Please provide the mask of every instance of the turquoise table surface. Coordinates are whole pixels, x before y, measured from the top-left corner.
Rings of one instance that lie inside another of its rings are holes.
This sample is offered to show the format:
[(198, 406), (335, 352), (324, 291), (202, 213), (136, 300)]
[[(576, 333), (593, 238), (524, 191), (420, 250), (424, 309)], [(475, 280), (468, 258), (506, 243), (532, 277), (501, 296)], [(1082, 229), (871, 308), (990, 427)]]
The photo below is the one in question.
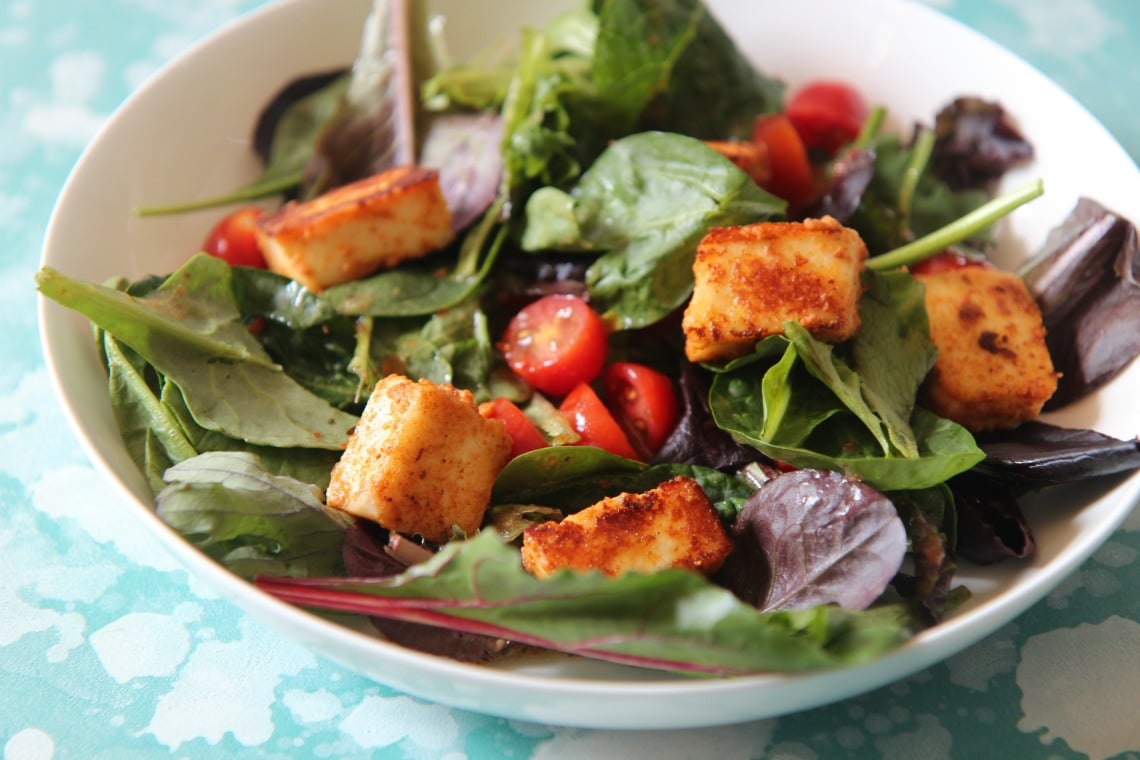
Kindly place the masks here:
[[(0, 0), (0, 411), (0, 746), (4, 759), (180, 757), (581, 758), (900, 758), (1140, 757), (1140, 511), (1133, 515), (1074, 575), (1023, 615), (969, 649), (898, 683), (831, 706), (749, 724), (697, 730), (642, 732), (577, 730), (503, 720), (427, 703), (391, 690), (324, 659), (262, 626), (197, 582), (141, 528), (135, 529), (111, 487), (88, 464), (52, 395), (38, 340), (33, 279), (51, 209), (73, 163), (120, 102), (160, 66), (228, 20), (263, 3), (251, 0)], [(965, 22), (1029, 60), (1090, 108), (1135, 158), (1140, 157), (1140, 2), (1130, 0), (929, 0), (939, 11)]]

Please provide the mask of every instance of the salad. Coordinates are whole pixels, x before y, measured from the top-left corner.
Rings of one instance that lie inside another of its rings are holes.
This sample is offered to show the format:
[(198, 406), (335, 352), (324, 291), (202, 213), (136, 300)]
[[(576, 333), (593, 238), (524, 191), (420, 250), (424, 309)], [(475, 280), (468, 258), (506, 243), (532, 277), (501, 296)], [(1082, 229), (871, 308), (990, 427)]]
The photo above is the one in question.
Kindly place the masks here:
[[(528, 644), (650, 667), (714, 674), (825, 667), (873, 658), (940, 618), (969, 592), (954, 585), (955, 563), (1028, 556), (1033, 539), (1017, 503), (1028, 490), (1136, 468), (1136, 443), (1026, 421), (1009, 431), (976, 433), (927, 411), (918, 398), (934, 354), (914, 268), (975, 266), (993, 221), (1041, 191), (1038, 185), (991, 200), (987, 189), (1006, 167), (1032, 154), (998, 104), (959, 99), (910, 137), (882, 133), (881, 116), (849, 86), (832, 87), (823, 117), (739, 55), (715, 20), (695, 3), (606, 2), (524, 34), (514, 55), (455, 67), (424, 60), (416, 12), (404, 31), (383, 29), (384, 11), (373, 16), (353, 70), (321, 73), (284, 87), (256, 126), (266, 174), (229, 200), (282, 192), (303, 203), (412, 160), (437, 171), (456, 237), (442, 249), (357, 280), (314, 288), (229, 255), (214, 241), (176, 273), (95, 286), (47, 269), (37, 277), (43, 293), (95, 322), (115, 412), (128, 446), (153, 486), (159, 515), (220, 561), (286, 600), (373, 615), (385, 636), (412, 646), (475, 660)], [(479, 531), (428, 541), (328, 509), (327, 487), (375, 384), (392, 374), (465, 390), (511, 433), (511, 459), (496, 475)], [(694, 290), (693, 259), (710, 230), (828, 217), (858, 232), (869, 254), (857, 334), (832, 345), (792, 326), (737, 357), (695, 362), (685, 357), (681, 316)], [(565, 572), (542, 580), (521, 567), (517, 542), (534, 526), (560, 522), (618, 494), (646, 494), (679, 477), (698, 483), (733, 545), (712, 577), (682, 569), (619, 574)], [(1023, 276), (1037, 297), (1061, 380), (1054, 398), (1069, 401), (1116, 373), (1135, 354), (1122, 328), (1113, 357), (1093, 356), (1066, 325), (1135, 322), (1135, 302), (1116, 270), (1136, 252), (1132, 226), (1089, 200), (1080, 206)], [(516, 357), (518, 320), (551, 301), (573, 305), (595, 349), (557, 352), (562, 366)], [(800, 554), (775, 551), (794, 535), (799, 539)]]

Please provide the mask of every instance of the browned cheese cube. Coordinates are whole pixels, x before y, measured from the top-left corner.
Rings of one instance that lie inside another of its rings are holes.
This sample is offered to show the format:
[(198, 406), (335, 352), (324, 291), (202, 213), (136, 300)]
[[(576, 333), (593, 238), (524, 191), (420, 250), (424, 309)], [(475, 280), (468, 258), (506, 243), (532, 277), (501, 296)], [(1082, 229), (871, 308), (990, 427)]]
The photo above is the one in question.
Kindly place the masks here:
[(527, 571), (543, 579), (562, 569), (584, 571), (595, 569), (612, 578), (630, 571), (649, 573), (670, 568), (682, 568), (710, 574), (718, 570), (733, 547), (710, 500), (695, 480), (680, 476), (644, 493), (625, 493), (605, 499), (558, 522), (541, 523), (528, 528), (523, 535), (522, 562)]
[(393, 168), (374, 176), (332, 190), (309, 201), (288, 203), (282, 209), (259, 219), (257, 227), (258, 240), (271, 271), (296, 280), (315, 293), (333, 285), (363, 278), (379, 270), (393, 267), (406, 260), (419, 258), (448, 244), (454, 239), (451, 215), (439, 185), (438, 172), (420, 167), (404, 166)]
[(937, 360), (923, 386), (922, 401), (933, 411), (974, 431), (1011, 427), (1036, 417), (1056, 388), (1058, 378), (1045, 342), (1045, 331), (1039, 309), (1020, 276), (991, 267), (976, 265), (915, 277), (923, 283), (932, 339), (938, 350)]
[(390, 375), (378, 382), (340, 460), (334, 467), (327, 493), (328, 506), (377, 523), (394, 532), (420, 535), (436, 543), (449, 540), (453, 526), (470, 535), (479, 529), (489, 502), (493, 482), (507, 461), (512, 444), (503, 424), (480, 415), (470, 392), (422, 380), (417, 382), (401, 375)]
[(749, 353), (760, 339), (782, 333), (785, 322), (794, 321), (823, 341), (840, 342), (854, 336), (860, 325), (858, 306), (863, 289), (861, 274), (868, 251), (859, 235), (830, 217), (800, 222), (771, 222), (713, 229), (700, 241), (693, 269), (695, 290), (682, 318), (686, 356), (693, 362), (734, 358)]

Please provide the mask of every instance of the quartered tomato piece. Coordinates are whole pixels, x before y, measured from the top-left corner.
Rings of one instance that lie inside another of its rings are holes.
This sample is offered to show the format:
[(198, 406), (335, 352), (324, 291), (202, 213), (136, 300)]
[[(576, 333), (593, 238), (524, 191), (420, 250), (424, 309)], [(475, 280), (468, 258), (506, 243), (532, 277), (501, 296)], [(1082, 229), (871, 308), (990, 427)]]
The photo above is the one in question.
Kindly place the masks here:
[(512, 447), (510, 455), (512, 459), (526, 452), (545, 447), (548, 443), (538, 428), (522, 410), (508, 399), (498, 398), (479, 405), (479, 411), (485, 418), (498, 420), (502, 422), (512, 440)]
[(832, 156), (844, 145), (854, 140), (858, 135), (870, 111), (860, 92), (845, 82), (830, 80), (820, 80), (807, 84), (792, 94), (785, 107), (785, 113), (808, 149), (818, 149)]
[(509, 367), (537, 390), (553, 396), (562, 396), (580, 383), (589, 382), (598, 376), (603, 366), (607, 350), (607, 330), (603, 321), (583, 299), (571, 295), (557, 294), (542, 297), (520, 310), (508, 325), (498, 345)]
[(771, 178), (762, 186), (771, 193), (785, 200), (793, 207), (800, 206), (812, 199), (814, 192), (814, 176), (804, 144), (788, 117), (782, 114), (768, 114), (757, 117), (754, 125), (752, 142), (766, 145)]
[(617, 455), (632, 459), (639, 458), (626, 435), (592, 388), (587, 383), (579, 383), (565, 398), (558, 409), (568, 420), (573, 428), (581, 437), (579, 444), (599, 447)]
[(232, 266), (245, 266), (265, 269), (267, 265), (255, 232), (256, 221), (264, 212), (259, 207), (249, 206), (240, 209), (221, 219), (211, 230), (202, 246), (202, 250), (225, 261)]
[(650, 367), (635, 362), (615, 362), (604, 369), (602, 382), (606, 400), (616, 419), (631, 439), (635, 446), (639, 444), (650, 456), (659, 450), (675, 426), (679, 415), (679, 403), (672, 381), (664, 374)]

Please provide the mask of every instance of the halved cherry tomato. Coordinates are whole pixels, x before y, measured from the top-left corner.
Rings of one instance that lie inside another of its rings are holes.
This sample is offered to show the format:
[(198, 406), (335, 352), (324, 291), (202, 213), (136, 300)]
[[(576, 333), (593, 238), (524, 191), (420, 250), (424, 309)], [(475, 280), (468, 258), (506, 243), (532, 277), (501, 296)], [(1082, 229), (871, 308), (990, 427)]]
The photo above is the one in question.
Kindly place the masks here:
[(579, 383), (565, 398), (558, 410), (567, 418), (573, 428), (580, 436), (579, 444), (599, 447), (614, 454), (631, 459), (639, 458), (625, 434), (593, 389), (587, 383)]
[(635, 447), (642, 446), (648, 455), (656, 454), (676, 425), (679, 413), (679, 403), (672, 381), (664, 374), (650, 367), (635, 362), (615, 362), (604, 369), (602, 382), (606, 400), (616, 419), (626, 432)]
[(989, 266), (988, 262), (983, 258), (973, 257), (951, 250), (945, 250), (913, 265), (908, 268), (912, 275), (934, 275), (971, 266)]
[(502, 422), (512, 440), (512, 447), (510, 455), (512, 459), (526, 452), (545, 447), (548, 443), (537, 427), (518, 406), (504, 398), (497, 398), (479, 405), (479, 411), (485, 418), (498, 420)]
[(802, 140), (789, 119), (784, 114), (768, 114), (757, 117), (754, 126), (752, 139), (754, 143), (766, 145), (771, 177), (763, 187), (773, 194), (785, 200), (794, 208), (811, 200), (815, 193), (813, 172)]
[(583, 299), (570, 295), (557, 294), (542, 297), (521, 309), (509, 323), (498, 345), (508, 366), (537, 390), (555, 396), (562, 396), (581, 383), (592, 381), (602, 370), (608, 346), (606, 325)]
[(792, 94), (786, 104), (785, 113), (808, 149), (819, 149), (832, 156), (844, 145), (854, 140), (858, 135), (868, 115), (869, 109), (861, 94), (847, 83), (833, 80), (819, 80), (807, 84)]
[(254, 205), (240, 209), (222, 218), (211, 230), (202, 246), (202, 250), (225, 261), (232, 266), (243, 266), (265, 269), (267, 265), (255, 232), (256, 221), (265, 212)]

